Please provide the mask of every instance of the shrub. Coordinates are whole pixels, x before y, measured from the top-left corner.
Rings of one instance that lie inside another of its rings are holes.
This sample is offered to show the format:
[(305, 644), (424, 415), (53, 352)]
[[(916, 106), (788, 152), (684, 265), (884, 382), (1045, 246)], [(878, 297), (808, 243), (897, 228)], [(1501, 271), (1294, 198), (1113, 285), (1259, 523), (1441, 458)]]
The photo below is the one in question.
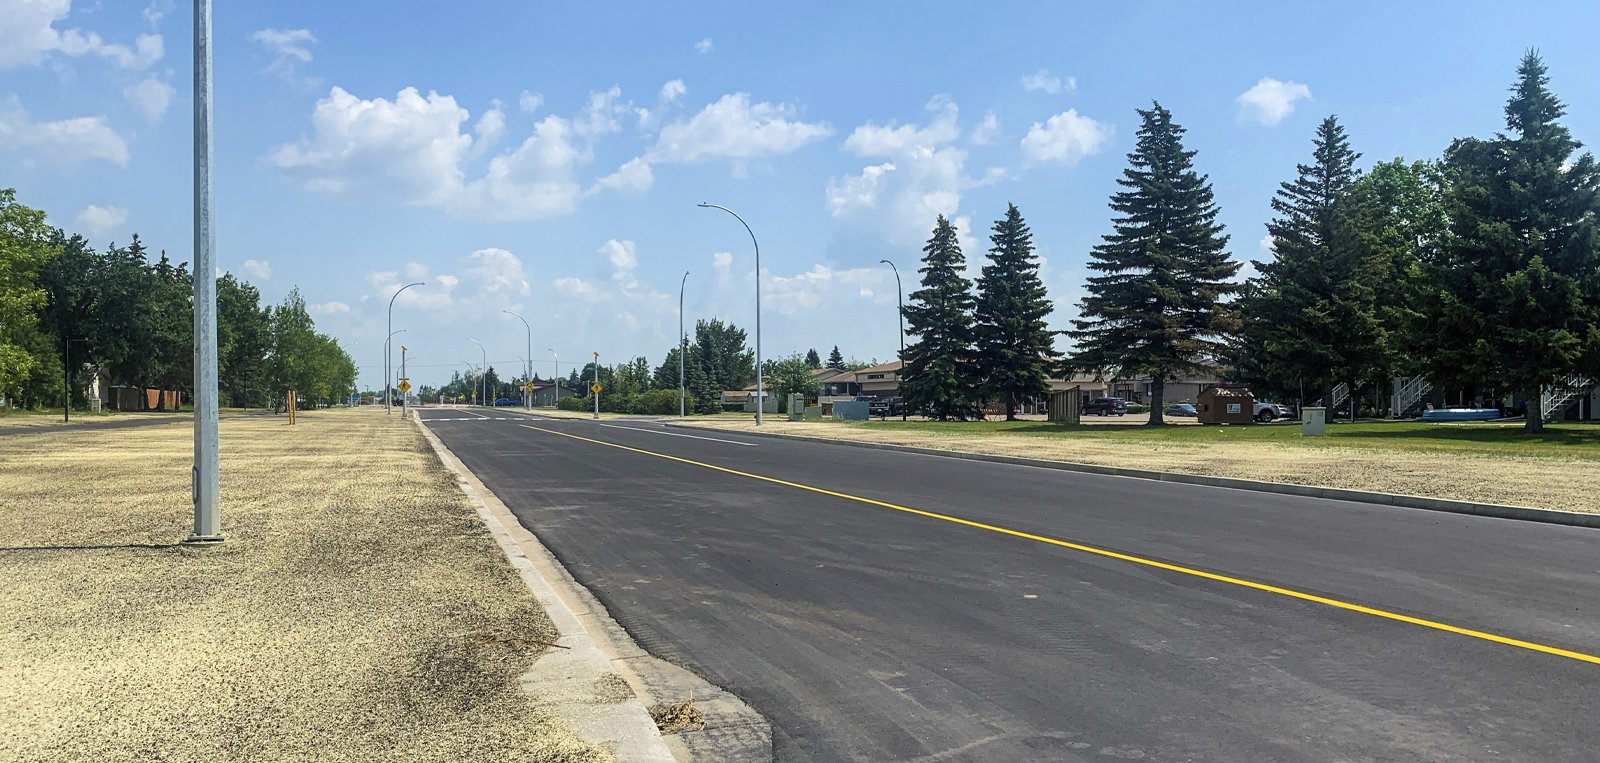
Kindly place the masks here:
[(1146, 404), (1134, 403), (1129, 403), (1126, 407), (1127, 412), (1136, 414), (1143, 413), (1147, 413), (1150, 411), (1150, 407)]
[(556, 407), (560, 410), (569, 411), (582, 411), (588, 408), (589, 404), (586, 398), (577, 396), (561, 397), (557, 403)]

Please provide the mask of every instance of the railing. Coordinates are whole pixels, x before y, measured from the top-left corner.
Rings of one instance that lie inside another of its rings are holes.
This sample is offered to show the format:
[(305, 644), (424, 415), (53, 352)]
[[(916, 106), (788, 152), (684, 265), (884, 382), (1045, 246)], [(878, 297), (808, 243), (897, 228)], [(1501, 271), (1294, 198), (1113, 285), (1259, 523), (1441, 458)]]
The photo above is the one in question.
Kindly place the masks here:
[(1581, 377), (1569, 377), (1554, 385), (1545, 388), (1541, 397), (1541, 410), (1543, 418), (1548, 421), (1554, 418), (1570, 404), (1574, 399), (1588, 392), (1589, 388), (1594, 384), (1593, 380)]
[(1427, 396), (1431, 391), (1431, 382), (1421, 376), (1414, 376), (1405, 380), (1391, 398), (1391, 415), (1395, 418), (1411, 418), (1423, 405)]

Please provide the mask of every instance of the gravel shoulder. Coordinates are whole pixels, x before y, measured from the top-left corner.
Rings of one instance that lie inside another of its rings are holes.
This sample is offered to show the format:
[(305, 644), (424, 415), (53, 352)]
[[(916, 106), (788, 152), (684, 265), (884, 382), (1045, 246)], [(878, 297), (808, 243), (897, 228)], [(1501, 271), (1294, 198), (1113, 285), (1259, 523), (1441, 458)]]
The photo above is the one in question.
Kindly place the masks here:
[(556, 634), (550, 620), (513, 571), (458, 488), (414, 426), (372, 410), (307, 412), (290, 428), (281, 417), (223, 421), (222, 488), (227, 544), (209, 549), (177, 546), (190, 526), (190, 430), (184, 426), (0, 436), (0, 631), (0, 760), (460, 760), (607, 761), (612, 753), (582, 740), (548, 708), (559, 699), (518, 683)]
[[(1600, 514), (1600, 469), (1593, 458), (1528, 453), (1509, 446), (1494, 454), (1438, 452), (1424, 449), (1342, 447), (1322, 442), (1302, 444), (1291, 438), (1266, 442), (1185, 441), (1177, 437), (1143, 440), (971, 431), (958, 424), (914, 431), (877, 426), (871, 423), (795, 422), (769, 419), (761, 428), (762, 432), (939, 449), (959, 452), (1020, 457), (1390, 493)], [(684, 425), (733, 431), (754, 431), (754, 422), (690, 418), (681, 421)]]

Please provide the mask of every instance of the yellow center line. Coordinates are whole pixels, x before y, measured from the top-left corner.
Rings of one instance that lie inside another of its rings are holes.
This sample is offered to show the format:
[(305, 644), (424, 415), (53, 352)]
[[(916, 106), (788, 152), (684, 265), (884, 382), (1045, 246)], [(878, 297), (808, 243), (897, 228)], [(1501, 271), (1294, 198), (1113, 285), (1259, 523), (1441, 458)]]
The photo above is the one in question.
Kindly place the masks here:
[(716, 471), (984, 530), (1168, 571), (1325, 605), (1336, 608), (1590, 663), (1600, 665), (1600, 656), (1578, 652), (1453, 625), (1240, 578), (1233, 577), (1063, 540), (835, 491), (619, 444), (522, 424), (524, 428), (704, 468)]

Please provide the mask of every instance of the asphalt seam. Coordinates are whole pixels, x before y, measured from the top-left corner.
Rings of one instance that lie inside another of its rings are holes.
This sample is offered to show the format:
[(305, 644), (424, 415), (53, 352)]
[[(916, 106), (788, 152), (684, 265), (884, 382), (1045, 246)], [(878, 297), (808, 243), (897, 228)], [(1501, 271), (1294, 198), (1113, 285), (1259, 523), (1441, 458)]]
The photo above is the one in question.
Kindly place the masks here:
[[(779, 433), (738, 431), (734, 434), (892, 451), (932, 457), (957, 459), (1206, 487), (1307, 497), (1458, 514), (1590, 528), (1600, 528), (1600, 514), (1576, 512), (1337, 488), (1108, 466), (1103, 465), (933, 449), (920, 447)], [(662, 426), (674, 428), (723, 431), (715, 428), (663, 421)]]
[(716, 465), (695, 460), (553, 430), (519, 424), (523, 428), (632, 452), (807, 491), (1038, 542), (1140, 565), (1183, 574), (1394, 621), (1588, 663), (1600, 665), (1600, 656), (1509, 637), (1287, 588), (1074, 542), (1026, 532), (940, 513), (901, 505)]

